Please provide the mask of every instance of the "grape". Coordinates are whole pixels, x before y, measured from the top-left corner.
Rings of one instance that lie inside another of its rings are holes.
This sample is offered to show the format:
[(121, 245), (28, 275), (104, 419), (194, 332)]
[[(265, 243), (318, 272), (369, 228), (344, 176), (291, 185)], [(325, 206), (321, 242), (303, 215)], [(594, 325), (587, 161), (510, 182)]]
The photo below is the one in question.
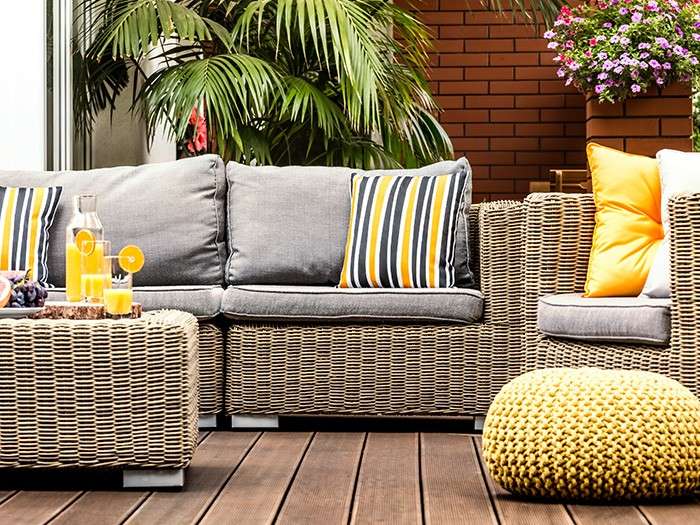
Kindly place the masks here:
[(25, 279), (26, 275), (20, 274), (8, 276), (12, 284), (11, 297), (10, 295), (9, 307), (15, 308), (28, 307), (40, 307), (44, 306), (48, 294), (48, 290), (38, 282)]

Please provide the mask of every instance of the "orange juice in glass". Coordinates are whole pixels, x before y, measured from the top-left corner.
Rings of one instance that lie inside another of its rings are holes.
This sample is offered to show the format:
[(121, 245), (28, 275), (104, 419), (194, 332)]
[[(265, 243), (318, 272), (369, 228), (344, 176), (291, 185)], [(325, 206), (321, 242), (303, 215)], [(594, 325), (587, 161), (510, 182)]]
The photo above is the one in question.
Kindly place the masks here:
[(144, 263), (144, 257), (142, 252), (137, 246), (129, 245), (122, 249), (117, 256), (109, 257), (111, 272), (111, 287), (104, 290), (104, 295), (105, 313), (107, 317), (119, 319), (118, 318), (130, 317), (132, 312), (133, 292), (132, 288), (133, 280), (133, 274), (140, 271)]
[(102, 303), (104, 298), (104, 290), (111, 287), (111, 269), (109, 265), (110, 241), (91, 241), (89, 245), (87, 240), (80, 245), (80, 272), (81, 294), (85, 301), (91, 303)]
[(73, 208), (73, 215), (66, 229), (65, 275), (66, 297), (68, 301), (75, 302), (83, 300), (81, 278), (81, 257), (80, 242), (87, 239), (98, 240), (103, 240), (103, 228), (96, 211), (96, 205), (97, 197), (93, 194), (82, 194), (74, 197)]

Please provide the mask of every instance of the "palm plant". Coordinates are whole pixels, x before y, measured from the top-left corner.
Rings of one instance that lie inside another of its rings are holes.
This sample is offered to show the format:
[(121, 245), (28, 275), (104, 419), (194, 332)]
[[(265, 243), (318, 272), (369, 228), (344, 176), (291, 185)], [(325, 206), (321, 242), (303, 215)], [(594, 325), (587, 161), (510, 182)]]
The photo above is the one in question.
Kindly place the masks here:
[[(433, 114), (438, 110), (427, 85), (426, 70), (430, 40), (425, 26), (414, 15), (384, 0), (86, 0), (81, 7), (92, 9), (93, 23), (82, 28), (79, 37), (90, 43), (79, 58), (76, 100), (79, 129), (89, 132), (99, 111), (113, 109), (116, 96), (128, 88), (128, 75), (134, 76), (133, 101), (151, 136), (163, 125), (176, 140), (184, 139), (193, 107), (204, 113), (208, 124), (211, 147), (227, 159), (280, 164), (340, 164), (358, 167), (417, 165), (452, 156), (451, 142)], [(142, 66), (147, 58), (164, 64), (156, 72), (148, 74)]]

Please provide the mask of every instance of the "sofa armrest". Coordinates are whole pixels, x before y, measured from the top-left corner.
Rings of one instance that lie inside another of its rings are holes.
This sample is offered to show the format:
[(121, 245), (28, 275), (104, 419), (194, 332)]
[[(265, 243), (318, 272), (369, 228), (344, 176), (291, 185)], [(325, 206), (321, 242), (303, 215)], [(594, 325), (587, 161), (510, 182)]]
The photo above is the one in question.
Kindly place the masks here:
[(537, 305), (539, 298), (548, 294), (583, 292), (595, 223), (595, 206), (592, 194), (534, 193), (525, 198), (526, 217), (525, 222), (525, 241), (524, 300), (525, 328), (528, 344), (534, 344), (537, 336)]
[(511, 326), (522, 326), (523, 262), (524, 241), (523, 236), (525, 215), (523, 202), (513, 201), (495, 201), (480, 204), (478, 212), (478, 256), (473, 256), (478, 262), (478, 270), (480, 288), (485, 297), (484, 322), (493, 323)]
[[(671, 316), (671, 346), (693, 362), (693, 370), (697, 371), (697, 363), (700, 357), (695, 349), (700, 349), (700, 193), (673, 195), (669, 202), (670, 235), (669, 239), (670, 263), (670, 278), (672, 305)], [(682, 367), (682, 363), (677, 363), (678, 367)]]

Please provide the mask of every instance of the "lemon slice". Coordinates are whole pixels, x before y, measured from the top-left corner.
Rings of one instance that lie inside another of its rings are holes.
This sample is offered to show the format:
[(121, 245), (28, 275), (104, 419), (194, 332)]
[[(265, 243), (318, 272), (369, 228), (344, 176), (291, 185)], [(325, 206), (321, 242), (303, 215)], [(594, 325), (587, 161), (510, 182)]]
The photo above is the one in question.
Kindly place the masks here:
[(134, 245), (127, 245), (121, 249), (118, 255), (120, 267), (126, 272), (135, 273), (139, 272), (143, 267), (145, 260), (144, 255), (141, 249)]
[(95, 237), (92, 231), (84, 229), (77, 231), (75, 238), (75, 243), (80, 253), (84, 255), (89, 255), (93, 253), (95, 249)]

